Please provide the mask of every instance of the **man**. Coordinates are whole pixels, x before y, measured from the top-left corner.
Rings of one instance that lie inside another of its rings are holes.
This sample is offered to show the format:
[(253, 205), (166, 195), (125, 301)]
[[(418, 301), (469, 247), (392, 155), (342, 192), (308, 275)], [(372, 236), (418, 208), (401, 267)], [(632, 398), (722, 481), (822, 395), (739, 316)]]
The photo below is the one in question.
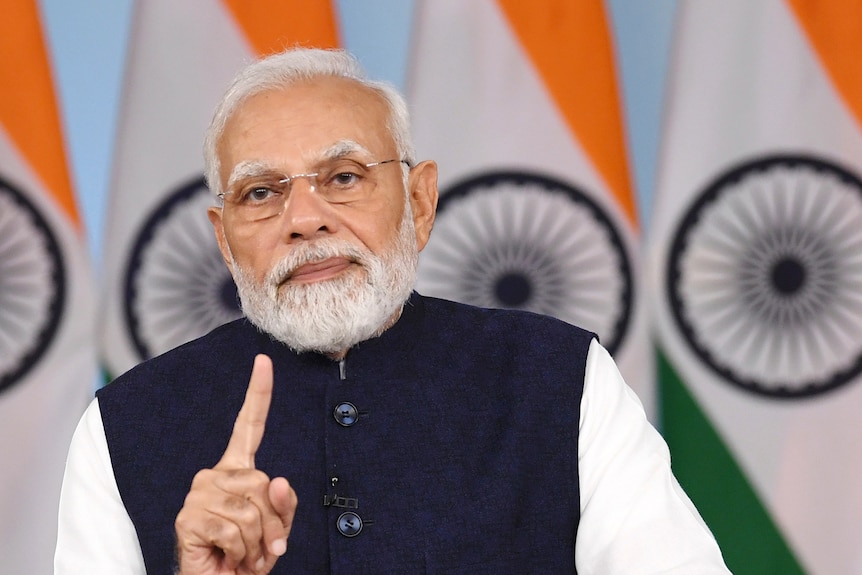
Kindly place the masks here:
[(263, 60), (242, 71), (216, 112), (204, 145), (209, 185), (222, 202), (208, 211), (223, 255), (235, 279), (246, 317), (137, 367), (100, 391), (75, 433), (63, 489), (56, 566), (58, 573), (373, 573), (480, 573), (727, 574), (717, 545), (670, 472), (667, 449), (594, 335), (553, 319), (522, 312), (480, 309), (412, 294), (418, 253), (429, 239), (437, 203), (436, 164), (415, 161), (404, 100), (389, 87), (365, 79), (355, 60), (344, 52), (295, 49)]

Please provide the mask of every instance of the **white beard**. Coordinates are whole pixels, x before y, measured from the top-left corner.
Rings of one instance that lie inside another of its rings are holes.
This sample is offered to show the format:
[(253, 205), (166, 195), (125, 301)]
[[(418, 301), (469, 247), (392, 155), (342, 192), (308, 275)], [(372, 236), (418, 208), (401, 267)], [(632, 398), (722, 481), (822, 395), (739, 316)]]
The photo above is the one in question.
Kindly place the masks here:
[[(242, 308), (245, 315), (257, 328), (298, 352), (313, 351), (328, 354), (343, 352), (363, 341), (380, 335), (397, 316), (412, 291), (416, 278), (418, 254), (411, 210), (408, 202), (394, 242), (381, 256), (343, 240), (328, 238), (299, 244), (269, 272), (261, 285), (255, 283), (251, 274), (241, 268), (230, 255)], [(331, 257), (345, 257), (359, 265), (334, 279), (307, 284), (281, 285), (285, 278), (302, 265), (321, 261)]]

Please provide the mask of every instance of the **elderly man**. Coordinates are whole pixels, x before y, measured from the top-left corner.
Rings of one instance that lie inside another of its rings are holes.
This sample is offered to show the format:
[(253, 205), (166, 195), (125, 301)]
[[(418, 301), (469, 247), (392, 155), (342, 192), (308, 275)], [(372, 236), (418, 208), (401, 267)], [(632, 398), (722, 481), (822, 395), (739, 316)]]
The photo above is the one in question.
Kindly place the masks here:
[(237, 283), (245, 317), (137, 367), (103, 389), (84, 416), (73, 440), (63, 489), (56, 566), (58, 573), (120, 574), (177, 572), (186, 575), (229, 573), (477, 573), (727, 574), (716, 543), (671, 473), (667, 449), (594, 335), (551, 318), (521, 312), (479, 309), (412, 293), (418, 254), (429, 239), (437, 204), (436, 164), (414, 161), (405, 102), (392, 88), (366, 79), (353, 58), (344, 52), (296, 49), (256, 62), (240, 74), (216, 112), (205, 146), (208, 182), (221, 201), (208, 212), (223, 256)]

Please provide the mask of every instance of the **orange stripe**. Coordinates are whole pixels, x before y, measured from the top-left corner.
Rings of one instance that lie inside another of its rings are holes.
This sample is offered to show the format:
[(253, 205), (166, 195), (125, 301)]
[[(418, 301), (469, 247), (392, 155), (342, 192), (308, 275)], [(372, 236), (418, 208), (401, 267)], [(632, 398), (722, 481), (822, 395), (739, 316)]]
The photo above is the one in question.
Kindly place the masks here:
[(862, 4), (857, 0), (787, 0), (837, 89), (854, 115), (858, 124), (862, 128), (862, 73), (860, 73), (859, 59), (862, 54)]
[(258, 55), (267, 55), (294, 45), (310, 46), (322, 48), (333, 48), (339, 45), (335, 13), (331, 0), (224, 0), (226, 4), (245, 33), (247, 38)]
[(35, 0), (0, 0), (0, 104), (0, 121), (22, 155), (76, 227), (81, 225), (67, 168), (58, 110), (45, 46)]
[(619, 98), (616, 81), (612, 47), (602, 0), (561, 0), (554, 2), (526, 2), (522, 0), (498, 0), (517, 36), (545, 81), (548, 90), (559, 107), (571, 130), (576, 136), (633, 226), (637, 225), (636, 208), (630, 184)]

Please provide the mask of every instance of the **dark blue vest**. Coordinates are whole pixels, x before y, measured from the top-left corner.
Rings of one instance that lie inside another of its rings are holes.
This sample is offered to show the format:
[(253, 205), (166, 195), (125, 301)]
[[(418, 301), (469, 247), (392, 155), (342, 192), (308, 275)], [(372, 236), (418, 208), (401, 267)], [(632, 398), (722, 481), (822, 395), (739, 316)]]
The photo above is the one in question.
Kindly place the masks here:
[(285, 476), (297, 492), (299, 503), (286, 554), (272, 572), (294, 575), (309, 574), (570, 574), (574, 573), (574, 544), (579, 518), (577, 451), (579, 412), (590, 333), (549, 318), (521, 312), (480, 309), (413, 295), (398, 323), (380, 337), (358, 345), (346, 355), (344, 380), (340, 376), (339, 364), (317, 354), (296, 354), (258, 332), (242, 319), (131, 370), (98, 393), (110, 454), (121, 496), (137, 531), (148, 573), (169, 575), (174, 564), (174, 521), (197, 470), (215, 465), (223, 452), (243, 398), (255, 353), (266, 353), (274, 359), (275, 388), (265, 436), (256, 459), (257, 467), (272, 477)]

